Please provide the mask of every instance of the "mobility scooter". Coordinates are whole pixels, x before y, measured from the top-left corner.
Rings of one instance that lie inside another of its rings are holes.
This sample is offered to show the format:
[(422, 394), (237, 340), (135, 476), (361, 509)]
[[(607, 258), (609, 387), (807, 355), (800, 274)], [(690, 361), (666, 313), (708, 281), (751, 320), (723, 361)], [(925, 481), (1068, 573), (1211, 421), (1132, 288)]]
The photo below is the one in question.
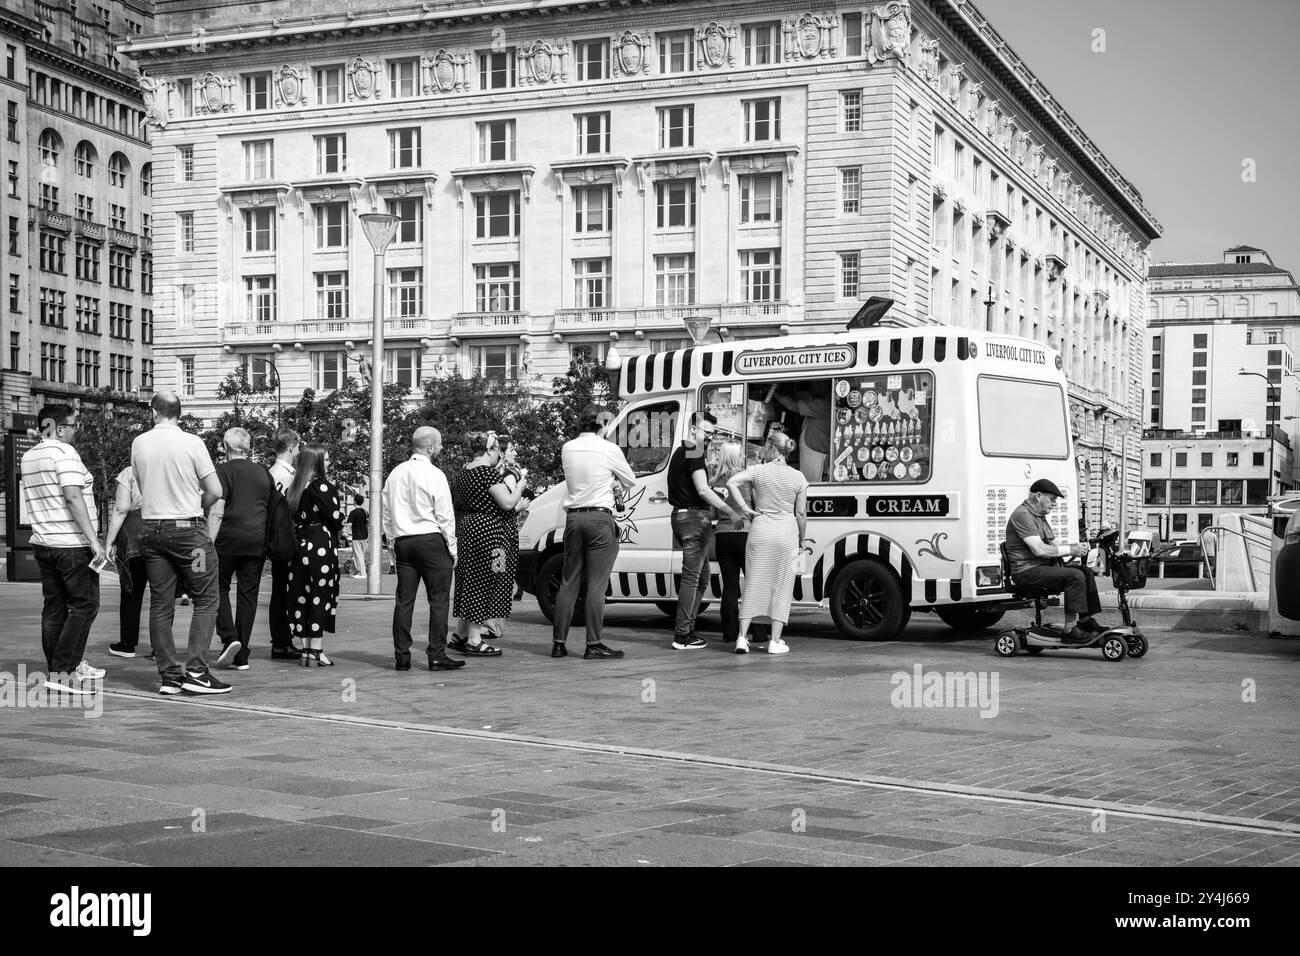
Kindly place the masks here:
[(1067, 643), (1063, 641), (1063, 627), (1042, 623), (1042, 611), (1051, 592), (1044, 589), (1017, 585), (1011, 576), (1009, 559), (1005, 543), (1001, 547), (1003, 579), (1013, 598), (1032, 601), (1035, 611), (1035, 623), (1028, 627), (1013, 627), (1001, 632), (994, 643), (998, 656), (1011, 657), (1023, 650), (1035, 656), (1047, 648), (1075, 650), (1098, 647), (1107, 661), (1120, 661), (1127, 657), (1140, 658), (1147, 653), (1148, 643), (1132, 617), (1126, 596), (1128, 591), (1145, 587), (1147, 558), (1135, 556), (1120, 549), (1118, 529), (1103, 529), (1099, 536), (1088, 542), (1101, 551), (1106, 572), (1115, 582), (1123, 625), (1100, 630), (1084, 643)]

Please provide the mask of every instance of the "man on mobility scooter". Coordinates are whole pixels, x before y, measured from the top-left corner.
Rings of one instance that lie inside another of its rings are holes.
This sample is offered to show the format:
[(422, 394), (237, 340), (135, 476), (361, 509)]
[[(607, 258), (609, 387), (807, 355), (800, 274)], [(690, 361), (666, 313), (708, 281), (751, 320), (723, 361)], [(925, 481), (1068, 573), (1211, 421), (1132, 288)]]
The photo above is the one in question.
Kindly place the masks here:
[(1011, 513), (1006, 530), (1006, 547), (1012, 574), (1018, 585), (1042, 589), (1053, 593), (1064, 591), (1066, 626), (1061, 638), (1063, 644), (1080, 645), (1087, 644), (1106, 629), (1094, 619), (1101, 607), (1093, 572), (1085, 566), (1061, 566), (1060, 558), (1087, 556), (1089, 549), (1086, 543), (1055, 545), (1053, 532), (1046, 518), (1063, 494), (1049, 479), (1040, 479), (1031, 486), (1028, 498)]

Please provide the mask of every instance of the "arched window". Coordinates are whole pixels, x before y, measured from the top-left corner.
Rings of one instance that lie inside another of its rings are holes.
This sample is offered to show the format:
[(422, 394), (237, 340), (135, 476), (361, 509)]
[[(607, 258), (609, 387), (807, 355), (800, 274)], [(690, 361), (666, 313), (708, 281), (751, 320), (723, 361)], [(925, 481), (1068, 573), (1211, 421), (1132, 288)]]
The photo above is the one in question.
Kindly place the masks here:
[(1185, 319), (1189, 317), (1189, 307), (1188, 300), (1184, 298), (1179, 298), (1176, 304), (1175, 311), (1175, 319)]
[(142, 195), (147, 197), (151, 195), (152, 185), (152, 163), (145, 163), (142, 167), (140, 175), (140, 183)]
[(95, 165), (98, 159), (96, 150), (92, 144), (83, 140), (78, 145), (75, 152), (75, 163), (77, 175), (87, 178), (93, 177)]
[(51, 129), (46, 129), (41, 134), (38, 141), (39, 160), (41, 164), (52, 169), (57, 169), (61, 152), (63, 148), (63, 143), (59, 135)]
[(1240, 297), (1236, 300), (1235, 307), (1235, 317), (1247, 317), (1250, 313), (1250, 308), (1248, 300), (1244, 297)]
[(125, 188), (130, 170), (130, 163), (122, 152), (114, 152), (110, 158), (109, 165), (110, 181), (113, 186)]
[(1212, 297), (1207, 300), (1206, 307), (1206, 317), (1214, 319), (1220, 317), (1220, 307), (1218, 299)]

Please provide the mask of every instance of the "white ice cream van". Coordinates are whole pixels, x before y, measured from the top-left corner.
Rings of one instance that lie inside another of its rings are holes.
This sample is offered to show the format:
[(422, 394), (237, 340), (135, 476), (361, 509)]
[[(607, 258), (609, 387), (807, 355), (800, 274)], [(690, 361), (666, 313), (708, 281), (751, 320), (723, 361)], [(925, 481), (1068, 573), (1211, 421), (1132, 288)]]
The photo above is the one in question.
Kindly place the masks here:
[[(829, 429), (829, 452), (823, 472), (809, 489), (807, 535), (816, 542), (807, 572), (794, 583), (795, 607), (828, 607), (840, 632), (857, 639), (888, 639), (903, 631), (913, 611), (933, 611), (954, 628), (990, 627), (1013, 605), (1001, 581), (999, 550), (1009, 515), (1039, 477), (1053, 480), (1066, 496), (1050, 517), (1059, 541), (1076, 540), (1079, 512), (1066, 386), (1059, 353), (1031, 340), (955, 327), (883, 327), (722, 343), (627, 358), (617, 377), (623, 407), (602, 433), (622, 447), (639, 480), (618, 520), (622, 546), (607, 589), (608, 601), (649, 603), (673, 612), (682, 553), (674, 546), (667, 489), (667, 463), (695, 410), (710, 410), (718, 419), (717, 440), (740, 438), (751, 464), (774, 421), (796, 438), (803, 429)], [(519, 579), (550, 619), (562, 571), (563, 483), (534, 500), (521, 530)], [(792, 387), (829, 400), (829, 417), (821, 417), (823, 406), (804, 418), (777, 399)], [(711, 569), (710, 598), (721, 598), (721, 584), (716, 562)]]

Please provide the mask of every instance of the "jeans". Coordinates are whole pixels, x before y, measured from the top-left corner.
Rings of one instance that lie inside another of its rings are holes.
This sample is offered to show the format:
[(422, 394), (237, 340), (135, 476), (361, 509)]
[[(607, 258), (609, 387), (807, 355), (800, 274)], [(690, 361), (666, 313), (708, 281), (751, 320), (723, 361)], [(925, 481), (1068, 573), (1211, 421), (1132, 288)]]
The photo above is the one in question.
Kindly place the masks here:
[(1064, 605), (1067, 614), (1094, 615), (1100, 611), (1101, 607), (1093, 573), (1088, 567), (1068, 566), (1064, 567), (1043, 565), (1024, 568), (1013, 573), (1013, 578), (1018, 586), (1043, 588), (1053, 592), (1064, 591), (1065, 596)]
[(449, 614), (449, 598), (453, 575), (454, 562), (443, 536), (437, 533), (399, 537), (394, 545), (397, 567), (397, 585), (393, 618), (393, 636), (396, 663), (408, 665), (413, 641), (411, 633), (414, 605), (421, 581), (423, 581), (430, 612), (428, 657), (431, 661), (445, 657)]
[(671, 514), (671, 524), (675, 541), (682, 547), (682, 568), (674, 630), (675, 636), (684, 637), (694, 633), (699, 609), (708, 589), (708, 549), (714, 535), (710, 512), (705, 510), (675, 511)]
[[(218, 558), (219, 574), (218, 589), (219, 599), (216, 623), (216, 631), (223, 644), (227, 645), (236, 640), (241, 642), (242, 647), (232, 663), (243, 665), (248, 662), (253, 624), (256, 615), (258, 599), (265, 558), (261, 555), (241, 556), (220, 554)], [(229, 592), (232, 578), (236, 579), (236, 614), (232, 620)]]
[[(119, 619), (119, 641), (125, 649), (134, 650), (138, 643), (141, 612), (144, 594), (148, 581), (146, 565), (142, 556), (127, 558), (126, 565), (128, 574), (119, 576), (120, 588)], [(130, 591), (126, 590), (129, 583)]]
[(739, 635), (739, 604), (741, 593), (740, 577), (745, 565), (745, 552), (748, 535), (745, 531), (718, 532), (715, 537), (717, 555), (722, 583), (721, 609), (723, 642), (734, 642)]
[(273, 648), (288, 648), (293, 646), (292, 635), (290, 630), (288, 602), (288, 577), (291, 561), (282, 561), (271, 559), (272, 573), (271, 593), (268, 612), (270, 635)]
[(185, 665), (185, 670), (195, 674), (207, 673), (206, 653), (213, 635), (218, 607), (218, 559), (203, 518), (145, 520), (140, 545), (146, 564), (151, 595), (149, 629), (156, 662), (160, 675), (183, 679), (182, 669), (177, 659), (173, 635), (174, 605), (178, 581), (192, 599), (192, 611)]
[(41, 617), (41, 639), (48, 672), (56, 675), (74, 671), (83, 658), (90, 631), (99, 609), (99, 575), (89, 569), (92, 553), (89, 547), (57, 548), (34, 545), (34, 556), (40, 571), (44, 598)]
[(588, 646), (602, 643), (603, 618), (608, 582), (619, 551), (619, 532), (612, 514), (598, 511), (568, 513), (563, 541), (563, 578), (555, 603), (553, 626), (553, 642), (566, 642), (575, 606), (585, 583), (585, 614), (586, 640)]

